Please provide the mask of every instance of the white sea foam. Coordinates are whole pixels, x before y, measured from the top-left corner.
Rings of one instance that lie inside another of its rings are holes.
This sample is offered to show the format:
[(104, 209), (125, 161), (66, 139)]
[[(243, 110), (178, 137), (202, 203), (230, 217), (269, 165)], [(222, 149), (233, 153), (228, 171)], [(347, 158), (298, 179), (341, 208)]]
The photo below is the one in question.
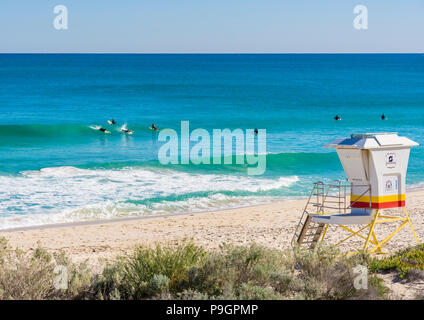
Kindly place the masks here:
[(424, 182), (419, 182), (421, 183), (416, 183), (408, 186), (408, 184), (406, 187), (407, 191), (413, 191), (424, 190)]
[[(55, 167), (42, 169), (38, 171), (26, 171), (17, 176), (0, 176), (0, 229), (56, 223), (130, 216), (135, 216), (181, 212), (191, 212), (226, 208), (259, 203), (270, 200), (266, 197), (251, 195), (240, 197), (222, 194), (224, 193), (241, 191), (258, 192), (288, 187), (299, 180), (296, 176), (274, 179), (212, 174), (196, 174), (162, 169), (128, 168), (109, 170), (82, 169), (74, 167)], [(142, 201), (147, 199), (156, 199), (148, 204)], [(204, 195), (197, 193), (210, 192)]]
[(90, 129), (97, 130), (98, 130), (102, 127), (99, 125), (92, 125), (88, 127), (92, 128)]

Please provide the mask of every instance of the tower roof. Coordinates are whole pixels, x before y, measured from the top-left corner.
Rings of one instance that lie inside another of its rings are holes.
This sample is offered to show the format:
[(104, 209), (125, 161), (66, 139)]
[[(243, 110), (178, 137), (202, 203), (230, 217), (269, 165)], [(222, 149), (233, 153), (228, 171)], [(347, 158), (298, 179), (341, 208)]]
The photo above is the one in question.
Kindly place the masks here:
[(389, 132), (385, 133), (352, 133), (350, 138), (343, 138), (337, 139), (325, 145), (324, 147), (348, 148), (365, 149), (374, 149), (392, 147), (402, 147), (400, 146), (409, 147), (416, 146), (419, 144), (412, 140), (405, 137), (400, 136), (395, 132)]

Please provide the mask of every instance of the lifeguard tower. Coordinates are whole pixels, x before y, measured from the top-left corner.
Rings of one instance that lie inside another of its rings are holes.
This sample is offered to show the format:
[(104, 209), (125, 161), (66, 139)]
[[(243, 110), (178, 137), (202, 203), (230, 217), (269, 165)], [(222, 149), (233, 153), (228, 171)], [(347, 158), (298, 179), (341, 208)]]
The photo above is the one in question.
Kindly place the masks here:
[[(417, 143), (405, 137), (398, 136), (397, 133), (379, 133), (369, 134), (353, 134), (348, 138), (337, 139), (324, 147), (335, 147), (338, 155), (347, 177), (347, 182), (336, 181), (326, 185), (320, 181), (315, 183), (293, 238), (292, 244), (306, 245), (313, 249), (319, 241), (324, 241), (328, 228), (333, 225), (348, 231), (348, 236), (337, 244), (338, 245), (355, 236), (363, 239), (364, 243), (362, 249), (371, 253), (382, 253), (382, 247), (398, 232), (408, 223), (418, 244), (418, 240), (405, 207), (405, 181), (410, 151), (411, 147), (419, 145)], [(381, 223), (396, 223), (396, 229), (382, 240), (377, 239), (376, 226)], [(383, 209), (401, 208), (403, 214), (399, 216), (389, 215), (383, 215)]]

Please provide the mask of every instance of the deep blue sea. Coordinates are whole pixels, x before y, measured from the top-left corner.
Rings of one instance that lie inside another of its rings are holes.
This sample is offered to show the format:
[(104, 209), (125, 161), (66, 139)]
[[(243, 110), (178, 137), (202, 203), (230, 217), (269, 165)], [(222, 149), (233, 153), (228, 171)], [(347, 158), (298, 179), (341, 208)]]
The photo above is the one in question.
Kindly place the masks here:
[[(24, 55), (1, 54), (0, 59), (0, 229), (41, 224), (108, 218), (210, 210), (267, 202), (275, 199), (301, 197), (309, 192), (312, 182), (319, 180), (344, 179), (344, 174), (334, 149), (322, 148), (326, 143), (354, 132), (395, 132), (424, 144), (424, 54), (356, 54), (210, 55), (147, 55), (106, 54), (96, 55)], [(148, 127), (154, 122), (159, 128), (179, 129), (181, 120), (188, 120), (192, 129), (203, 128), (212, 133), (213, 129), (266, 129), (267, 155), (266, 172), (259, 176), (247, 176), (245, 165), (161, 165), (158, 161), (158, 151), (162, 144)], [(424, 148), (420, 146), (412, 149), (407, 179), (408, 186), (420, 186), (424, 181)], [(124, 123), (135, 132), (130, 136), (118, 131)], [(104, 126), (111, 134), (93, 130), (98, 126)], [(106, 123), (112, 118), (118, 122), (114, 127)], [(387, 116), (386, 122), (380, 119), (382, 112)], [(332, 120), (337, 113), (343, 121)]]

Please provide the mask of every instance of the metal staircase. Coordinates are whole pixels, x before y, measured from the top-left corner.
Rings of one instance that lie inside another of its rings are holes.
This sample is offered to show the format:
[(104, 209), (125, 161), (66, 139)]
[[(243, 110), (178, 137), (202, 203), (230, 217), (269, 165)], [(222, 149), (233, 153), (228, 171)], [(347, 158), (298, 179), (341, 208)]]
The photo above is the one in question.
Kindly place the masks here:
[(311, 249), (315, 248), (317, 244), (322, 238), (326, 225), (322, 223), (316, 223), (311, 220), (314, 215), (324, 215), (338, 213), (346, 213), (347, 207), (347, 190), (350, 189), (350, 185), (346, 185), (343, 181), (338, 180), (326, 185), (322, 182), (316, 182), (309, 196), (308, 201), (305, 207), (291, 242), (293, 247), (296, 243), (300, 246), (305, 246)]

